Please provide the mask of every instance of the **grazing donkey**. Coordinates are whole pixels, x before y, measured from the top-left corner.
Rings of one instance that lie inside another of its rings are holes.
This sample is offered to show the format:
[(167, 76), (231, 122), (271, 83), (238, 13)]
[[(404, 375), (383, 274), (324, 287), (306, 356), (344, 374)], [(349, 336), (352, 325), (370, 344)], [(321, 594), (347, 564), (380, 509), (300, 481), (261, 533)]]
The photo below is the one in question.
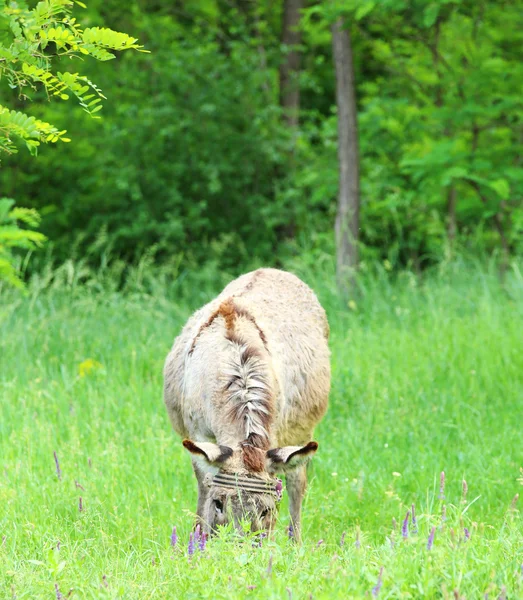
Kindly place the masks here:
[(273, 529), (282, 484), (275, 474), (284, 471), (289, 496), (290, 514), (295, 536), (299, 539), (301, 505), (306, 486), (306, 463), (319, 446), (311, 440), (314, 428), (326, 412), (330, 385), (330, 370), (328, 341), (329, 329), (325, 313), (312, 290), (293, 274), (273, 269), (260, 269), (233, 280), (217, 298), (193, 314), (175, 341), (164, 367), (164, 399), (174, 430), (184, 438), (183, 445), (192, 455), (193, 468), (198, 482), (198, 516), (204, 531), (211, 533), (219, 525), (232, 521), (239, 530), (241, 521), (248, 521), (252, 531)]

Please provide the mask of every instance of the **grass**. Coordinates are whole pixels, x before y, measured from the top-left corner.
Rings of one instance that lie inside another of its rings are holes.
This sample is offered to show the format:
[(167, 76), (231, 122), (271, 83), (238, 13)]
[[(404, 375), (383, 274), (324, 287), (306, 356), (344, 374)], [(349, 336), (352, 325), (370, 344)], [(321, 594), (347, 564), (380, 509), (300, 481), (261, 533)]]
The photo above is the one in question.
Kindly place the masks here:
[[(487, 267), (447, 267), (420, 280), (409, 272), (392, 279), (380, 272), (362, 277), (360, 294), (346, 306), (335, 296), (329, 266), (312, 271), (297, 264), (293, 268), (314, 286), (328, 310), (331, 326), (333, 384), (329, 412), (315, 434), (321, 448), (311, 464), (309, 489), (304, 510), (304, 544), (297, 548), (286, 537), (288, 514), (284, 500), (277, 535), (260, 549), (225, 532), (189, 559), (186, 548), (197, 495), (187, 453), (170, 429), (162, 400), (162, 365), (173, 338), (191, 311), (204, 302), (218, 285), (137, 275), (132, 287), (120, 293), (110, 285), (110, 275), (80, 284), (71, 264), (65, 275), (34, 279), (26, 298), (3, 290), (0, 300), (0, 598), (77, 598), (368, 598), (514, 598), (523, 597), (523, 524), (515, 495), (523, 490), (523, 279), (515, 265), (502, 287)], [(413, 503), (416, 509), (418, 534), (409, 520), (409, 537), (402, 536), (402, 524)], [(176, 548), (169, 543), (174, 524), (180, 537)], [(445, 471), (444, 498), (440, 498), (440, 472)], [(428, 535), (434, 527), (434, 547), (427, 549)], [(53, 452), (58, 457), (61, 478), (57, 474)]]

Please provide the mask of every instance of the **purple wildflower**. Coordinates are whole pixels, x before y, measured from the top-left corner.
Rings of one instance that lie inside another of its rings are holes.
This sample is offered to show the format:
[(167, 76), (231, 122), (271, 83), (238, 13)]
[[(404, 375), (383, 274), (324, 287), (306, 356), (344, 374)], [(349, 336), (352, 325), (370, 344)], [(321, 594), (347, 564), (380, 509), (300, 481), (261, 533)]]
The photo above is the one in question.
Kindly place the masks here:
[(324, 541), (325, 540), (321, 539), (317, 542), (316, 547), (316, 548), (320, 547), (324, 542)]
[(55, 587), (56, 597), (57, 600), (62, 600), (64, 597), (62, 593), (60, 591), (57, 583), (55, 583)]
[(189, 537), (188, 548), (188, 555), (191, 556), (194, 554), (195, 550), (195, 542), (193, 533), (190, 533)]
[(198, 541), (198, 546), (200, 551), (203, 552), (205, 549), (207, 541), (208, 538), (207, 533), (202, 533)]
[(415, 505), (413, 502), (411, 510), (412, 514), (412, 532), (413, 534), (417, 534), (418, 532), (417, 522), (415, 510)]
[[(266, 532), (262, 532), (258, 537), (258, 541), (257, 545), (260, 549), (261, 548), (263, 544), (263, 540), (267, 537), (267, 533)], [(254, 547), (257, 544), (253, 544)]]
[(440, 475), (440, 484), (439, 499), (445, 499), (445, 474), (443, 470)]
[(272, 553), (269, 557), (268, 565), (267, 566), (266, 573), (267, 577), (270, 577), (272, 573), (273, 558)]
[(295, 536), (294, 528), (292, 524), (289, 524), (288, 529), (288, 537), (289, 539), (293, 539)]
[(275, 490), (277, 495), (277, 499), (280, 501), (282, 498), (283, 493), (283, 489), (282, 480), (278, 478), (275, 486)]
[(402, 537), (406, 540), (409, 536), (409, 531), (408, 527), (409, 523), (410, 511), (407, 511), (406, 516), (402, 524)]
[(343, 532), (340, 541), (340, 547), (343, 547), (345, 543), (346, 532), (344, 530)]
[(376, 598), (379, 594), (382, 586), (382, 583), (383, 567), (381, 567), (379, 575), (376, 584), (372, 589), (372, 596)]
[(170, 543), (172, 547), (175, 547), (177, 545), (178, 539), (176, 528), (176, 526), (174, 526), (170, 537)]
[(427, 545), (427, 550), (429, 551), (431, 550), (433, 546), (435, 533), (436, 527), (433, 527), (429, 535)]
[(252, 590), (256, 589), (256, 586), (254, 585), (251, 585), (247, 586), (247, 589), (252, 591)]
[(80, 495), (79, 500), (78, 506), (79, 512), (81, 512), (83, 511), (83, 503), (82, 498)]
[(464, 531), (465, 539), (468, 540), (470, 539), (470, 535), (471, 535), (469, 530), (466, 526), (464, 529)]
[(56, 451), (53, 452), (56, 468), (56, 473), (59, 481), (60, 479), (61, 481), (61, 471), (57, 455)]

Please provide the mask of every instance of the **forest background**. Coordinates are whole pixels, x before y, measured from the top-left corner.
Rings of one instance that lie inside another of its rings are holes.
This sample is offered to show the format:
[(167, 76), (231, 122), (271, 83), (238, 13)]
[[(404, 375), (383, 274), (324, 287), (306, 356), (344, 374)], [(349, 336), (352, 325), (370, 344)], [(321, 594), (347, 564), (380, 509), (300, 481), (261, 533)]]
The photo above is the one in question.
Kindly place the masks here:
[[(109, 98), (95, 119), (73, 101), (50, 101), (41, 87), (25, 88), (29, 103), (16, 86), (0, 85), (0, 103), (53, 124), (73, 141), (40, 146), (36, 159), (25, 150), (2, 157), (0, 192), (19, 206), (37, 209), (42, 217), (40, 230), (49, 240), (44, 260), (59, 262), (82, 256), (95, 265), (108, 257), (125, 265), (136, 261), (145, 251), (178, 272), (208, 262), (235, 275), (255, 263), (280, 266), (297, 254), (314, 265), (319, 255), (335, 254), (334, 224), (339, 207), (338, 118), (332, 24), (340, 21), (351, 51), (352, 91), (356, 101), (358, 128), (354, 139), (359, 187), (351, 202), (359, 215), (356, 262), (380, 261), (390, 270), (406, 267), (418, 270), (450, 258), (457, 252), (498, 254), (502, 266), (522, 249), (523, 211), (523, 32), (519, 2), (397, 0), (329, 2), (297, 0), (237, 0), (151, 1), (92, 0), (85, 9), (78, 5), (73, 12), (83, 27), (106, 26), (133, 36), (150, 52), (118, 52), (110, 63), (86, 59), (79, 67)], [(78, 61), (56, 58), (58, 70), (79, 70)], [(45, 255), (39, 252), (29, 268), (38, 269)]]

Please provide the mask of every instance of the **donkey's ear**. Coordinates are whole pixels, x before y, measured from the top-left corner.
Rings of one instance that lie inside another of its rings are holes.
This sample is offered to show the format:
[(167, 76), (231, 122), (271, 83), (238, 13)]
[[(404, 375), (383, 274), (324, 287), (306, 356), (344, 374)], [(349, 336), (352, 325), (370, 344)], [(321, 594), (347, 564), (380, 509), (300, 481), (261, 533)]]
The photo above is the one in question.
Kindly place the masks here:
[(233, 455), (233, 451), (230, 447), (222, 446), (213, 443), (203, 442), (194, 442), (187, 439), (182, 442), (185, 448), (195, 456), (210, 465), (217, 466)]
[(270, 472), (282, 472), (291, 471), (306, 463), (314, 454), (318, 448), (318, 442), (312, 441), (304, 446), (288, 446), (269, 450), (266, 454), (267, 464), (267, 470)]

